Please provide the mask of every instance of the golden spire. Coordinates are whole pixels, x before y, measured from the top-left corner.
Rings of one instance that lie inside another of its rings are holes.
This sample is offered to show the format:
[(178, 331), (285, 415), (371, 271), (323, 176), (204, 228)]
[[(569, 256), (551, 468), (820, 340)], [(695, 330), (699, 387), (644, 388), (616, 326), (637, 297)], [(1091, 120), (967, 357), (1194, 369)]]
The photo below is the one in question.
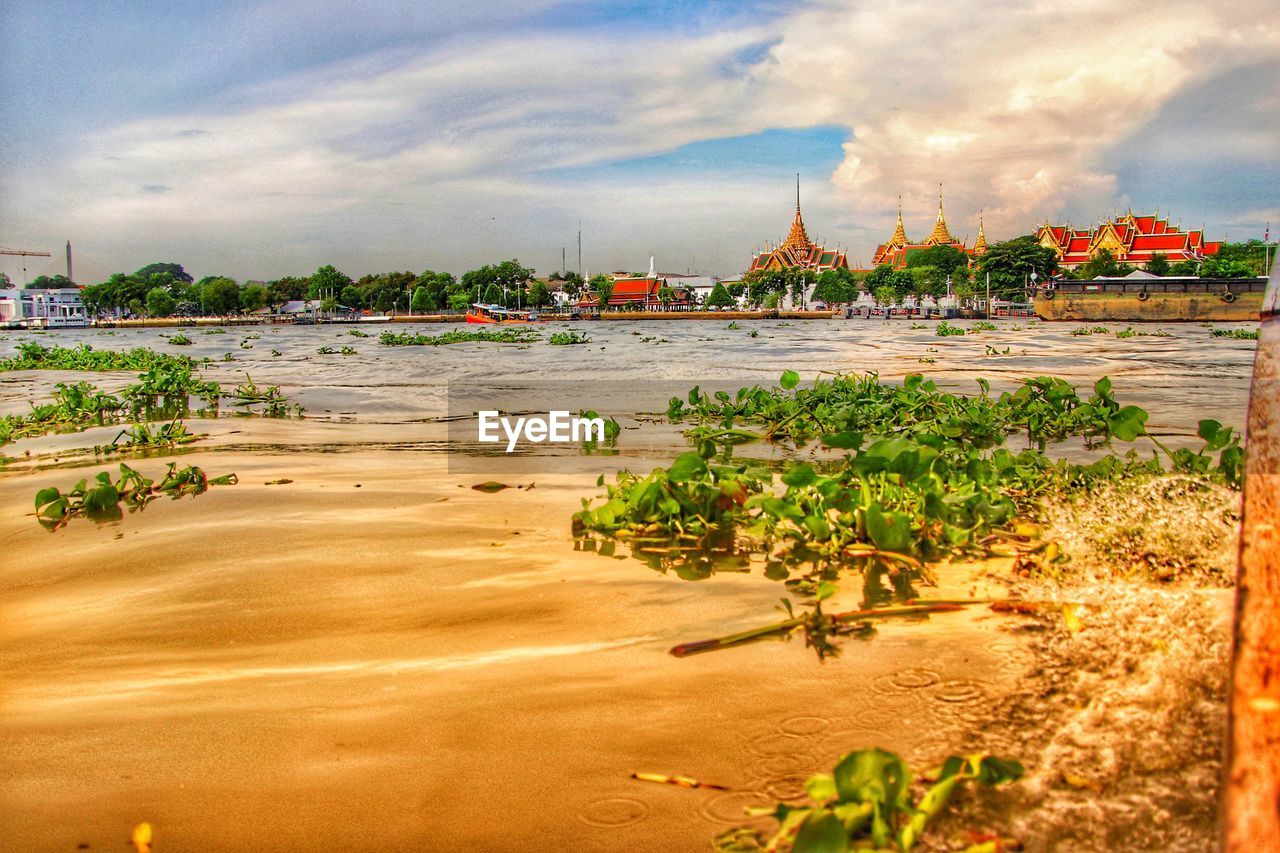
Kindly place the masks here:
[(797, 188), (795, 217), (788, 236), (783, 244), (783, 248), (808, 249), (811, 244), (805, 229), (801, 213), (800, 202), (799, 176), (797, 172)]
[(906, 245), (910, 242), (905, 232), (902, 214), (901, 196), (899, 194), (898, 203), (898, 213), (896, 227), (894, 232), (887, 244), (888, 247), (899, 248)]
[(988, 244), (985, 237), (983, 213), (980, 209), (980, 227), (973, 248), (973, 254), (977, 256), (985, 254), (988, 248)]
[(940, 182), (939, 187), (939, 207), (937, 220), (934, 229), (928, 238), (924, 241), (926, 245), (952, 244), (957, 242), (947, 229), (943, 208), (942, 184)]

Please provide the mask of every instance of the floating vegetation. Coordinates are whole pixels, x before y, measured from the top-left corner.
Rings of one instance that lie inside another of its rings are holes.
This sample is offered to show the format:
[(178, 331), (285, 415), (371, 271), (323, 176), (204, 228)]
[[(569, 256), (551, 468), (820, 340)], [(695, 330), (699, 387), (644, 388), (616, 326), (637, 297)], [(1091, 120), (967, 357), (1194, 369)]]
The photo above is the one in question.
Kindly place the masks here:
[(1123, 339), (1131, 338), (1139, 336), (1164, 337), (1172, 337), (1171, 333), (1163, 330), (1149, 331), (1140, 331), (1130, 326), (1123, 330), (1116, 332), (1116, 337)]
[(558, 346), (567, 345), (574, 345), (587, 344), (591, 343), (591, 339), (584, 334), (573, 332), (556, 332), (549, 337), (549, 344)]
[[(809, 801), (806, 805), (780, 803), (772, 807), (747, 810), (748, 817), (773, 817), (779, 825), (770, 839), (748, 826), (729, 830), (715, 837), (712, 848), (723, 853), (789, 850), (793, 853), (834, 853), (847, 850), (912, 851), (920, 842), (929, 824), (942, 813), (953, 796), (969, 782), (992, 787), (1020, 780), (1025, 770), (1018, 761), (979, 754), (948, 757), (937, 771), (925, 779), (916, 776), (899, 756), (876, 747), (848, 753), (840, 759), (831, 775), (815, 774), (803, 784)], [(973, 851), (1000, 850), (999, 839), (969, 849)]]
[(73, 517), (81, 516), (98, 521), (113, 521), (123, 517), (122, 502), (130, 511), (141, 510), (151, 501), (164, 494), (174, 498), (202, 494), (212, 485), (233, 485), (238, 481), (234, 473), (210, 479), (199, 467), (190, 466), (180, 469), (171, 462), (166, 473), (158, 483), (145, 477), (128, 465), (121, 463), (119, 480), (113, 480), (109, 472), (100, 472), (91, 483), (83, 478), (65, 494), (54, 486), (40, 490), (34, 500), (37, 519), (51, 531), (61, 528)]
[(346, 356), (356, 355), (359, 353), (353, 347), (349, 346), (344, 346), (339, 349), (339, 354)]
[(167, 338), (169, 344), (172, 345), (187, 346), (192, 345), (193, 341), (188, 336), (183, 333), (176, 333)]
[(966, 334), (965, 329), (952, 325), (943, 319), (936, 327), (935, 332), (936, 336), (962, 336)]
[(348, 335), (355, 337), (362, 338), (367, 338), (371, 337), (371, 335), (358, 329), (353, 329), (348, 332)]
[(1260, 330), (1256, 329), (1245, 329), (1241, 328), (1229, 329), (1214, 328), (1211, 332), (1213, 337), (1243, 340), (1258, 340), (1260, 335)]
[(383, 332), (379, 337), (379, 342), (384, 345), (393, 346), (437, 346), (471, 342), (506, 343), (518, 344), (538, 341), (538, 335), (534, 330), (508, 327), (492, 330), (475, 331), (465, 330), (453, 330), (437, 335), (432, 336), (419, 333), (403, 333)]
[(754, 338), (759, 338), (759, 329), (752, 329), (748, 334), (749, 337)]
[(104, 453), (128, 450), (168, 448), (191, 443), (203, 437), (189, 432), (182, 421), (176, 420), (153, 426), (149, 424), (135, 424), (121, 431), (110, 445), (96, 447), (95, 452)]
[(95, 350), (85, 343), (71, 349), (58, 346), (46, 347), (34, 342), (22, 342), (17, 345), (18, 355), (0, 359), (0, 371), (30, 370), (125, 371), (143, 371), (158, 366), (180, 366), (195, 367), (195, 362), (188, 357), (159, 353), (141, 347), (122, 352), (107, 350)]
[(910, 327), (911, 330), (921, 330), (929, 328), (928, 324), (922, 323), (915, 323), (913, 322)]
[(278, 357), (282, 355), (281, 351), (273, 349), (272, 349), (270, 353), (272, 357)]
[(1071, 330), (1071, 336), (1089, 336), (1097, 334), (1109, 334), (1111, 330), (1102, 326), (1095, 326), (1091, 327), (1081, 327)]
[(976, 334), (988, 331), (993, 331), (997, 330), (997, 326), (995, 324), (985, 321), (978, 321), (971, 326), (968, 331), (968, 334)]
[(223, 362), (234, 362), (235, 358), (231, 352), (226, 352), (221, 360)]
[(207, 336), (210, 335), (226, 334), (226, 330), (221, 328), (209, 328), (211, 329), (205, 329), (199, 333)]
[(305, 410), (298, 404), (291, 404), (284, 396), (278, 386), (269, 386), (261, 389), (253, 382), (250, 375), (246, 373), (246, 383), (239, 385), (232, 393), (224, 393), (222, 396), (230, 401), (232, 405), (246, 409), (255, 406), (262, 406), (260, 414), (270, 417), (300, 416)]
[(1009, 355), (1011, 352), (1011, 347), (1006, 347), (1002, 350), (990, 345), (985, 345), (985, 354), (990, 356), (1001, 355)]
[(317, 349), (317, 353), (323, 355), (336, 354), (337, 351), (333, 348), (329, 346), (323, 346)]
[(730, 321), (725, 330), (740, 330), (741, 327), (737, 321)]

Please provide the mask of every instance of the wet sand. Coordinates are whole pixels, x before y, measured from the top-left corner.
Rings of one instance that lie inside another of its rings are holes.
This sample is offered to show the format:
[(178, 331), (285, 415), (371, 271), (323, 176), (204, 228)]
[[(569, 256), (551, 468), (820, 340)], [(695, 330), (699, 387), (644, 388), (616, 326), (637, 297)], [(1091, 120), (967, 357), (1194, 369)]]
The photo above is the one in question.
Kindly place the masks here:
[[(2, 760), (0, 847), (36, 850), (117, 848), (142, 819), (156, 826), (157, 850), (464, 849), (703, 850), (714, 833), (741, 822), (741, 806), (796, 798), (803, 779), (853, 748), (882, 745), (924, 766), (1000, 725), (1005, 700), (1039, 685), (1037, 633), (1020, 620), (974, 610), (883, 626), (868, 640), (845, 639), (842, 654), (820, 663), (799, 637), (676, 660), (669, 646), (768, 623), (786, 589), (753, 571), (689, 583), (631, 560), (573, 550), (567, 521), (602, 471), (661, 464), (680, 446), (657, 449), (625, 432), (616, 457), (574, 458), (550, 473), (450, 473), (442, 415), (441, 379), (577, 377), (774, 380), (782, 369), (878, 369), (889, 379), (918, 368), (954, 381), (1053, 373), (1083, 381), (1110, 373), (1122, 401), (1147, 405), (1165, 432), (1185, 436), (1201, 416), (1242, 423), (1252, 345), (1211, 339), (1205, 329), (1178, 328), (1173, 338), (1079, 338), (1033, 327), (954, 339), (851, 322), (743, 325), (743, 333), (697, 323), (651, 324), (670, 344), (640, 345), (629, 324), (590, 326), (598, 346), (387, 348), (324, 327), (269, 333), (239, 351), (240, 330), (197, 338), (195, 347), (167, 347), (154, 329), (27, 338), (117, 348), (141, 344), (200, 357), (232, 351), (238, 362), (212, 366), (210, 376), (228, 384), (240, 368), (308, 406), (304, 421), (223, 418), (189, 423), (211, 437), (180, 455), (129, 462), (150, 475), (172, 458), (241, 480), (192, 499), (160, 501), (107, 527), (80, 520), (51, 535), (30, 516), (33, 492), (108, 468), (68, 450), (111, 438), (57, 435), (4, 448), (17, 458), (0, 471), (0, 545), (5, 555), (0, 605)], [(1005, 585), (975, 565), (945, 568), (931, 597), (1001, 595)], [(0, 373), (0, 407), (13, 412), (67, 376)], [(729, 786), (734, 791), (686, 790), (630, 780), (631, 771), (678, 773)], [(1004, 726), (1004, 751), (1039, 754), (1038, 736)], [(535, 487), (484, 494), (468, 487), (487, 478)], [(361, 359), (316, 355), (319, 345), (356, 345)], [(861, 594), (851, 583), (836, 605), (857, 606)], [(987, 357), (987, 343), (1027, 354)]]

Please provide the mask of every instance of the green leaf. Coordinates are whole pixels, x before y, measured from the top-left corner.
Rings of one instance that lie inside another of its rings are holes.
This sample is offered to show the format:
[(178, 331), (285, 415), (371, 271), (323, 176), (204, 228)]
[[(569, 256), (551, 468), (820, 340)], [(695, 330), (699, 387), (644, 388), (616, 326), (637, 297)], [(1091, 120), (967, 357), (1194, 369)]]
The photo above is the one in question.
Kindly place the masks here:
[(698, 452), (686, 452), (677, 457), (668, 470), (667, 474), (668, 480), (674, 483), (686, 483), (692, 480), (704, 478), (708, 475), (709, 470), (703, 457)]
[(35, 496), (34, 505), (37, 510), (44, 505), (58, 500), (62, 497), (60, 491), (55, 487), (49, 487), (40, 490)]
[(822, 443), (829, 448), (838, 449), (848, 449), (855, 450), (861, 447), (864, 438), (863, 433), (855, 431), (843, 431), (843, 432), (824, 435), (822, 438)]
[(781, 479), (784, 484), (788, 486), (800, 488), (811, 484), (816, 481), (817, 475), (812, 466), (807, 463), (799, 463), (783, 473)]
[(792, 390), (798, 383), (800, 378), (797, 372), (790, 370), (785, 370), (782, 374), (780, 380), (780, 387), (784, 390)]
[(1133, 441), (1145, 432), (1145, 423), (1149, 414), (1144, 410), (1135, 406), (1125, 406), (1113, 414), (1109, 420), (1110, 433), (1123, 441)]
[(838, 798), (839, 794), (833, 778), (826, 774), (815, 774), (806, 781), (805, 788), (810, 798), (818, 804), (823, 805)]
[(876, 502), (869, 505), (865, 512), (867, 531), (877, 548), (886, 551), (905, 553), (909, 551), (911, 533), (909, 516), (905, 513), (885, 510), (880, 503)]
[(801, 827), (792, 846), (793, 853), (846, 853), (849, 849), (848, 836), (841, 821), (830, 811), (824, 810), (810, 814)]

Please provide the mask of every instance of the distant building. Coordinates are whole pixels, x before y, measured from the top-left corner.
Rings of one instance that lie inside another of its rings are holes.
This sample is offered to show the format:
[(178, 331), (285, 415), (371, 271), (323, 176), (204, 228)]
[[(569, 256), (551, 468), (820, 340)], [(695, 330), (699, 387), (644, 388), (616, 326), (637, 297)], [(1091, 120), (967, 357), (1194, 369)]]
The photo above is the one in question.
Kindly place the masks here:
[[(576, 307), (587, 310), (618, 310), (681, 311), (690, 309), (690, 290), (678, 284), (672, 285), (665, 276), (652, 276), (617, 278), (613, 279), (613, 288), (604, 306), (600, 306), (598, 294), (588, 293), (576, 303)], [(671, 298), (665, 304), (661, 298), (661, 291), (665, 286), (672, 290)]]
[(1038, 229), (1036, 236), (1040, 245), (1053, 249), (1059, 257), (1059, 266), (1064, 269), (1075, 269), (1095, 258), (1103, 250), (1109, 250), (1119, 262), (1139, 266), (1149, 262), (1154, 254), (1163, 254), (1169, 262), (1200, 261), (1219, 250), (1222, 241), (1210, 242), (1204, 239), (1203, 229), (1183, 231), (1179, 225), (1171, 226), (1167, 218), (1161, 219), (1157, 211), (1154, 215), (1134, 215), (1131, 210), (1124, 215), (1087, 229), (1077, 229), (1068, 224), (1054, 226), (1047, 222)]
[(0, 289), (0, 327), (11, 328), (46, 328), (90, 325), (82, 300), (80, 287), (47, 289)]
[(988, 247), (981, 215), (978, 235), (972, 248), (968, 247), (950, 233), (945, 218), (941, 185), (940, 184), (938, 212), (933, 230), (924, 241), (917, 243), (910, 240), (905, 231), (900, 200), (895, 230), (887, 242), (878, 246), (873, 256), (873, 266), (887, 265), (897, 269), (906, 267), (910, 256), (917, 252), (940, 246), (951, 246), (969, 255), (971, 259), (981, 256), (987, 251)]
[(817, 273), (836, 268), (848, 268), (846, 253), (837, 249), (830, 249), (811, 240), (806, 231), (800, 208), (799, 184), (797, 179), (797, 191), (795, 215), (789, 234), (781, 245), (754, 254), (747, 272), (787, 269), (799, 269)]

